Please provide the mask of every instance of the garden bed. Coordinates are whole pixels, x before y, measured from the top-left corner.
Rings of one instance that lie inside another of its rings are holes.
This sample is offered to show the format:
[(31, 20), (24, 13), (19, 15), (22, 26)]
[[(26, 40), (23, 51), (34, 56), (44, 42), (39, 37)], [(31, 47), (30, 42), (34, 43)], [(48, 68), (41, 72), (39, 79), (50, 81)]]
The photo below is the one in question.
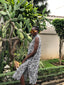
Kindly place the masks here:
[[(52, 59), (54, 60), (49, 60), (50, 63), (56, 66), (59, 66), (60, 64), (60, 63), (59, 59)], [(64, 65), (64, 60), (61, 60), (61, 65)]]
[[(45, 68), (47, 67), (51, 67), (58, 66), (60, 65), (60, 63), (59, 59), (51, 59), (49, 60), (41, 60)], [(63, 65), (64, 65), (64, 60), (61, 60), (61, 65)]]
[[(44, 82), (57, 79), (61, 79), (64, 78), (64, 66), (55, 66), (55, 67), (41, 68), (39, 68), (38, 73), (38, 83)], [(14, 72), (15, 71), (6, 73), (2, 74), (4, 73), (0, 74), (0, 79), (3, 78), (3, 79), (8, 76), (8, 78), (4, 83), (3, 80), (1, 80), (0, 85), (11, 85), (9, 84), (14, 85), (20, 82), (21, 81), (16, 81), (15, 79), (15, 82), (13, 78), (12, 80), (12, 76)], [(30, 81), (27, 79), (26, 82), (27, 83)]]
[[(51, 60), (42, 60), (40, 61), (42, 66), (44, 67), (42, 68), (41, 66), (38, 70), (38, 83), (40, 83), (52, 80), (60, 79), (64, 78), (64, 66), (62, 65), (57, 64), (60, 66), (53, 65), (55, 64), (52, 63), (56, 63), (59, 62), (59, 59), (53, 59)], [(21, 81), (14, 81), (14, 79), (12, 79), (12, 74), (13, 76), (14, 71), (12, 72), (4, 73), (0, 74), (0, 80), (1, 78), (0, 85), (11, 85), (9, 84), (14, 85), (20, 82)], [(4, 83), (3, 81), (4, 78), (8, 78), (7, 79)], [(26, 82), (27, 84), (29, 80), (27, 80)], [(64, 63), (64, 60), (61, 61)], [(2, 78), (3, 78), (3, 79), (2, 80)], [(12, 82), (11, 83), (11, 81), (12, 81)]]

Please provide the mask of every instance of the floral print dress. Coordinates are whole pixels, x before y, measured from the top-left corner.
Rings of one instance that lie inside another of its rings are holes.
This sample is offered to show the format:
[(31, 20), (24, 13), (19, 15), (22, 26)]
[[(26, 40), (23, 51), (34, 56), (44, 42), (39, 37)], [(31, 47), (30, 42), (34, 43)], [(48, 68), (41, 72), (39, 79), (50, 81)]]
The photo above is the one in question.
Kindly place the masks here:
[(33, 39), (30, 44), (28, 50), (28, 55), (32, 52), (34, 48), (35, 38), (38, 37), (39, 39), (39, 45), (37, 51), (33, 57), (31, 57), (28, 59), (22, 64), (20, 66), (13, 75), (12, 77), (17, 80), (21, 80), (20, 79), (23, 74), (26, 81), (27, 77), (29, 77), (29, 84), (36, 84), (38, 76), (39, 60), (40, 60), (41, 48), (41, 40), (39, 34), (37, 34)]

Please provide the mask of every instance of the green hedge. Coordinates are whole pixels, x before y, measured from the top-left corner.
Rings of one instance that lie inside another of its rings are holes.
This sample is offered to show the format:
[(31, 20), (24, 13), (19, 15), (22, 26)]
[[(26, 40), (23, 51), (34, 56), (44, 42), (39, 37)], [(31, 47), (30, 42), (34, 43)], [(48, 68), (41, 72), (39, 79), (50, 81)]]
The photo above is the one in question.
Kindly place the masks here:
[[(39, 74), (38, 79), (38, 80), (49, 77), (52, 77), (57, 76), (61, 74), (64, 74), (64, 66), (55, 66), (57, 67), (52, 67), (44, 68), (40, 68), (38, 71), (38, 76)], [(21, 81), (15, 81), (13, 79), (11, 83), (11, 81), (1, 82), (0, 81), (0, 85), (4, 85), (11, 84), (19, 83)], [(0, 78), (3, 77), (8, 76), (12, 76), (13, 75), (15, 71), (11, 72), (5, 73), (4, 74), (0, 74)], [(28, 80), (27, 78), (26, 83)], [(11, 79), (12, 79), (12, 78), (11, 77)]]
[(54, 19), (52, 22), (52, 23), (55, 27), (55, 29), (57, 33), (60, 37), (60, 38), (64, 38), (64, 19)]

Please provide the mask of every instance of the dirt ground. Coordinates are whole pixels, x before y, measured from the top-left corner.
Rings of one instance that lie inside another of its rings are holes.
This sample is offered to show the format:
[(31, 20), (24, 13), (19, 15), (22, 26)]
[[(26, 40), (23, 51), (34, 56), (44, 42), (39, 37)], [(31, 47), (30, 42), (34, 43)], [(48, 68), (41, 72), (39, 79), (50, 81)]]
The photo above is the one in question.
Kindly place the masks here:
[[(53, 65), (58, 66), (61, 64), (58, 62), (55, 63), (52, 63)], [(64, 65), (64, 62), (62, 62), (61, 65)]]

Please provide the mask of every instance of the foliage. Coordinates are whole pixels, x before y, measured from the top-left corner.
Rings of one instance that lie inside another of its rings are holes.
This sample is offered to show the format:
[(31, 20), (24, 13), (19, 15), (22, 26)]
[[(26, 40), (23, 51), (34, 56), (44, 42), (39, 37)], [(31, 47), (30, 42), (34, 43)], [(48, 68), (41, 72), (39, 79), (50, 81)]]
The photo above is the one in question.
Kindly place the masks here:
[(55, 66), (48, 61), (44, 61), (46, 60), (42, 61), (43, 64), (45, 68), (48, 67), (53, 67)]
[[(50, 63), (56, 62), (60, 62), (58, 60), (60, 59), (52, 59), (50, 60), (43, 60), (45, 61), (41, 60), (40, 63), (40, 67), (39, 65), (40, 68), (38, 70), (38, 75), (39, 75), (38, 79), (42, 79), (43, 78), (48, 79), (46, 78), (57, 76), (64, 73), (64, 66), (56, 66), (52, 65), (52, 68)], [(13, 72), (3, 73), (5, 74), (0, 74), (0, 79), (1, 77), (10, 76), (7, 78), (11, 79), (12, 83), (12, 84), (16, 82), (11, 78), (11, 77), (15, 71), (11, 71)], [(10, 81), (6, 81), (6, 83), (11, 84), (11, 82)], [(4, 82), (0, 82), (0, 83), (5, 84)], [(62, 62), (64, 62), (63, 60)], [(43, 66), (44, 66), (44, 67), (43, 68)], [(47, 68), (47, 66), (48, 66), (48, 67)], [(2, 80), (2, 79), (1, 78), (1, 80)], [(18, 82), (18, 81), (17, 80), (17, 82)]]
[[(0, 0), (0, 16), (3, 17), (3, 21), (5, 22), (1, 23), (0, 32), (1, 39), (2, 41), (5, 40), (4, 42), (7, 42), (7, 44), (3, 46), (6, 48), (4, 54), (5, 52), (5, 57), (7, 57), (7, 64), (9, 64), (13, 59), (15, 56), (15, 59), (19, 61), (20, 63), (23, 59), (25, 55), (26, 57), (29, 41), (30, 43), (32, 39), (30, 35), (29, 37), (30, 33), (29, 33), (33, 25), (34, 27), (35, 25), (39, 26), (39, 29), (40, 31), (46, 29), (46, 21), (50, 21), (46, 18), (47, 15), (45, 13), (45, 8), (42, 13), (43, 14), (38, 13), (37, 8), (38, 7), (33, 7), (33, 5), (29, 2), (26, 0)], [(7, 45), (7, 49), (6, 47)]]
[(19, 48), (17, 45), (17, 51), (13, 54), (16, 56), (15, 59), (16, 60), (20, 62), (20, 64), (22, 60), (26, 57), (28, 49), (28, 43), (27, 39), (24, 39), (24, 40), (21, 46)]
[[(14, 22), (16, 27), (23, 30), (24, 31), (29, 32), (31, 30), (32, 26), (36, 25), (40, 26), (38, 27), (43, 30), (44, 28), (45, 30), (45, 18), (44, 20), (45, 16), (45, 10), (46, 12), (45, 8), (42, 13), (42, 15), (37, 12), (37, 8), (36, 7), (32, 7), (34, 6), (30, 3), (29, 3), (25, 0), (20, 0), (22, 1), (18, 0), (11, 0), (13, 1), (7, 0), (9, 2), (3, 3), (6, 1), (4, 0), (2, 1), (4, 2), (0, 1), (1, 2), (2, 2), (4, 7), (3, 8), (3, 12), (1, 8), (0, 14), (3, 16), (4, 16), (4, 20), (6, 23), (5, 22), (6, 27), (4, 26), (2, 31), (4, 32), (5, 30), (5, 33), (3, 35), (4, 38), (6, 33), (7, 35), (7, 31), (10, 32), (10, 29), (6, 30), (5, 28), (9, 27), (10, 28), (11, 27), (10, 24), (11, 21)], [(41, 18), (43, 22), (41, 26), (40, 22), (40, 20)], [(42, 16), (41, 17), (39, 20), (38, 16)], [(7, 21), (8, 20), (10, 21)]]
[(51, 59), (47, 61), (51, 63), (55, 63), (59, 62), (59, 59)]
[[(38, 73), (39, 73), (38, 79), (40, 79), (40, 80), (43, 79), (44, 80), (44, 79), (47, 80), (48, 79), (49, 80), (49, 77), (51, 79), (51, 76), (53, 78), (55, 76), (57, 78), (57, 77), (60, 78), (60, 75), (63, 75), (64, 74), (64, 66), (56, 66), (56, 67), (40, 68), (40, 69), (38, 69)], [(19, 81), (15, 81), (12, 78), (11, 81), (8, 81), (8, 82), (0, 82), (1, 85), (5, 85), (5, 84), (15, 84), (15, 83), (19, 83)], [(0, 74), (0, 79), (1, 77), (9, 76), (9, 78), (11, 78), (10, 76), (12, 76), (14, 74), (15, 71), (12, 72), (9, 72), (4, 74)], [(28, 81), (28, 79), (26, 81)], [(62, 76), (63, 77), (63, 76)], [(12, 81), (12, 82), (11, 82)]]
[(61, 39), (64, 38), (64, 19), (54, 19), (52, 22), (52, 23), (55, 27), (55, 29), (58, 35), (59, 35)]
[[(7, 48), (8, 44), (7, 46), (8, 43), (4, 42), (1, 44), (4, 44), (2, 51), (0, 54), (0, 64), (1, 62), (0, 69), (0, 73), (2, 73), (4, 69), (4, 66), (7, 64), (9, 64), (9, 58), (10, 60), (9, 55)], [(7, 47), (4, 47), (5, 46)], [(6, 56), (6, 57), (5, 58), (5, 56)]]
[(4, 53), (3, 51), (0, 55), (0, 64), (1, 62), (0, 69), (0, 73), (2, 73), (4, 68), (4, 62), (3, 64), (4, 60)]
[[(41, 13), (42, 13), (42, 11), (46, 8), (45, 14), (49, 14), (50, 12), (50, 10), (47, 10), (47, 4), (48, 6), (47, 1), (48, 0), (33, 0), (33, 1), (33, 5), (38, 8), (38, 12)], [(28, 1), (32, 1), (32, 0), (28, 0)]]
[(41, 59), (39, 63), (39, 68), (43, 68), (44, 66), (43, 62), (42, 61)]

